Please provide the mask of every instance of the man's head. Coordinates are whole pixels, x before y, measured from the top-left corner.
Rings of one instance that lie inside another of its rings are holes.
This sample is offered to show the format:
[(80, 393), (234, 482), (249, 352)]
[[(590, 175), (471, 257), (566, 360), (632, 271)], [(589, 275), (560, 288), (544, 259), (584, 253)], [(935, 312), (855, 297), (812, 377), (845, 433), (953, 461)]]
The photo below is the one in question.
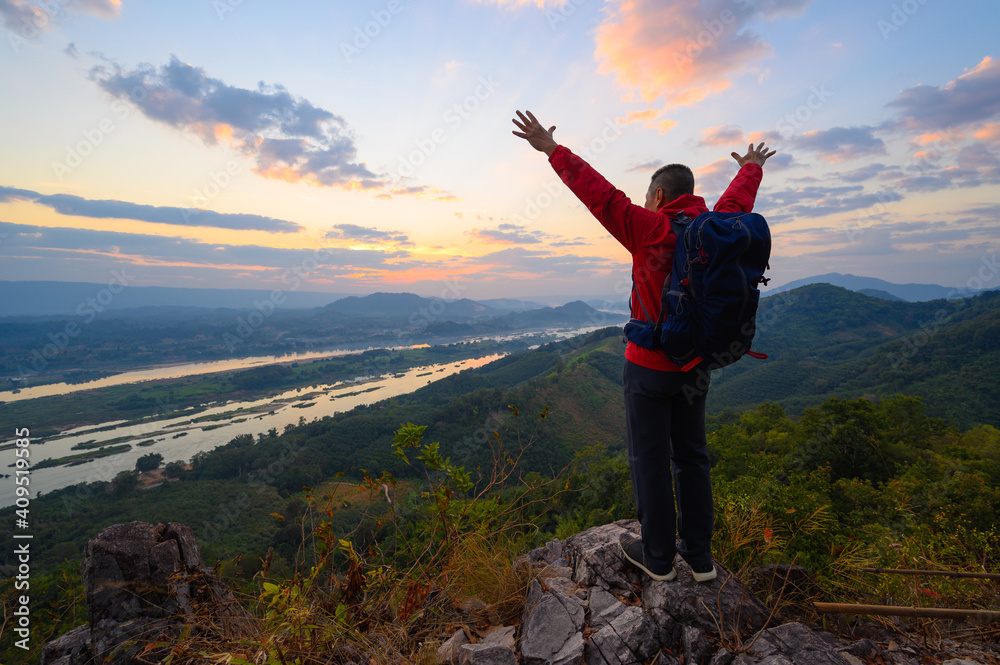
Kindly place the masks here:
[(652, 175), (650, 185), (646, 195), (644, 207), (651, 211), (656, 211), (665, 204), (685, 194), (694, 194), (694, 175), (690, 168), (681, 164), (670, 164), (660, 168)]

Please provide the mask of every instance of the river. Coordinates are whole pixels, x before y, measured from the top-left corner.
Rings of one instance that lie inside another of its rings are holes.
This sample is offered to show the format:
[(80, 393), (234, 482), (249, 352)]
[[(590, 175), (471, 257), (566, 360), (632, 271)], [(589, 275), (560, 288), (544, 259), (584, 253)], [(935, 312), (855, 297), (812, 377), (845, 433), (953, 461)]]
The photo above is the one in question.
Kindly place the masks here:
[[(193, 363), (165, 365), (129, 370), (99, 379), (78, 384), (54, 383), (25, 388), (16, 391), (0, 391), (0, 401), (11, 402), (70, 393), (74, 392), (162, 379), (172, 379), (228, 371), (248, 369), (262, 365), (320, 359), (362, 353), (364, 350), (350, 349), (294, 353), (280, 356), (259, 356)], [(427, 347), (427, 344), (394, 348), (398, 350)]]
[[(195, 414), (128, 426), (121, 421), (90, 425), (66, 431), (41, 443), (29, 445), (31, 464), (35, 465), (47, 458), (58, 458), (85, 452), (72, 446), (85, 443), (114, 445), (131, 444), (129, 451), (70, 466), (66, 465), (30, 470), (30, 495), (34, 496), (81, 482), (107, 481), (123, 470), (133, 469), (138, 458), (149, 453), (161, 453), (164, 464), (173, 461), (188, 461), (198, 452), (209, 451), (241, 434), (257, 435), (273, 428), (281, 433), (287, 425), (317, 419), (413, 391), (432, 382), (468, 369), (481, 366), (498, 359), (500, 355), (489, 356), (415, 368), (393, 375), (294, 389), (279, 395), (253, 401), (217, 403)], [(0, 451), (0, 475), (11, 473), (10, 477), (0, 479), (0, 507), (15, 503), (14, 465), (16, 457), (15, 448)], [(132, 371), (132, 382), (168, 377), (162, 374), (137, 378)], [(267, 358), (246, 366), (274, 362), (274, 358)], [(159, 372), (174, 372), (179, 368), (159, 368)], [(95, 383), (88, 383), (85, 388), (93, 388)], [(278, 361), (293, 360), (282, 356)], [(243, 364), (256, 359), (242, 359)], [(216, 420), (208, 420), (212, 416), (221, 416)]]

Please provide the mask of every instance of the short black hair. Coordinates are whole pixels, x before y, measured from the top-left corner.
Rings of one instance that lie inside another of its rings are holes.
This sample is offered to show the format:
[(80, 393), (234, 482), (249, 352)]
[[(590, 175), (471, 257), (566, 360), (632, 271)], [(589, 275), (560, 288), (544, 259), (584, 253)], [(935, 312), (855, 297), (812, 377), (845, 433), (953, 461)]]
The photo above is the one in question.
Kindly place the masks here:
[(650, 190), (662, 189), (664, 193), (664, 201), (669, 202), (685, 194), (694, 194), (694, 175), (691, 169), (685, 165), (679, 164), (670, 164), (659, 168), (651, 175)]

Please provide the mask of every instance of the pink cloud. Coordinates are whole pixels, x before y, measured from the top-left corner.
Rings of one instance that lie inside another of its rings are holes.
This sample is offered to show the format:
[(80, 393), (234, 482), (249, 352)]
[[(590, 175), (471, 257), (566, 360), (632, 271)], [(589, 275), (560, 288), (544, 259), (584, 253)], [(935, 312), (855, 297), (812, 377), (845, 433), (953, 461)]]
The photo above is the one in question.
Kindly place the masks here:
[(738, 127), (731, 125), (723, 125), (725, 126), (712, 127), (701, 131), (702, 137), (699, 141), (699, 145), (714, 146), (729, 146), (743, 142), (745, 137), (743, 130)]
[(596, 32), (596, 55), (600, 72), (614, 75), (619, 84), (626, 89), (626, 100), (636, 95), (647, 105), (658, 102), (668, 106), (693, 104), (728, 88), (735, 77), (755, 69), (757, 62), (771, 55), (773, 49), (746, 26), (751, 22), (802, 9), (811, 0), (775, 0), (766, 3), (736, 2), (725, 0), (663, 2), (659, 0), (609, 0), (605, 9), (607, 16)]

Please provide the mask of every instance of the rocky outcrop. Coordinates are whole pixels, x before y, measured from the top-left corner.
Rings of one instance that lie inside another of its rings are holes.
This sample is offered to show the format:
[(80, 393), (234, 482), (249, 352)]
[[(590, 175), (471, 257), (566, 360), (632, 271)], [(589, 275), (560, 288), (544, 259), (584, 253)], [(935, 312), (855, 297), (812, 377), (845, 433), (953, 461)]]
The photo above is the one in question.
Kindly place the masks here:
[[(634, 665), (654, 662), (661, 665), (861, 665), (880, 662), (890, 665), (908, 665), (944, 661), (944, 665), (992, 665), (997, 660), (962, 649), (961, 657), (890, 643), (883, 648), (868, 639), (850, 642), (793, 621), (780, 624), (743, 583), (717, 562), (718, 578), (708, 583), (695, 583), (689, 568), (677, 557), (678, 578), (670, 582), (656, 582), (625, 562), (617, 541), (624, 532), (638, 534), (638, 524), (632, 519), (589, 529), (562, 541), (554, 541), (525, 555), (513, 565), (530, 568), (533, 578), (518, 625), (495, 626), (490, 630), (457, 629), (435, 652), (441, 665)], [(199, 636), (228, 641), (245, 636), (250, 621), (225, 585), (203, 563), (191, 529), (179, 524), (153, 525), (137, 522), (108, 527), (86, 545), (83, 571), (89, 621), (43, 647), (41, 665), (125, 664), (135, 662), (158, 662), (167, 655), (171, 642)], [(797, 588), (805, 589), (809, 579), (802, 570), (762, 570), (765, 581), (780, 578), (786, 586), (795, 578)], [(330, 662), (370, 662), (370, 656), (343, 645), (326, 654)], [(405, 662), (396, 650), (368, 635), (384, 662)], [(194, 617), (212, 616), (210, 628), (198, 623)], [(469, 611), (477, 616), (490, 615), (485, 605)], [(758, 584), (766, 592), (773, 584)]]
[(202, 562), (198, 546), (190, 527), (174, 523), (154, 526), (140, 521), (108, 527), (87, 543), (82, 569), (89, 622), (45, 645), (40, 661), (42, 665), (83, 665), (89, 663), (123, 664), (134, 663), (139, 652), (147, 662), (155, 662), (168, 654), (170, 641), (182, 635), (189, 636), (204, 628), (193, 623), (198, 604), (211, 604), (214, 628), (235, 637), (243, 628), (246, 616), (228, 587)]
[(519, 646), (522, 665), (567, 665), (585, 662), (589, 665), (635, 665), (652, 661), (669, 665), (746, 665), (858, 665), (841, 654), (852, 645), (830, 635), (823, 636), (800, 623), (768, 627), (771, 614), (738, 578), (716, 562), (718, 578), (709, 583), (696, 583), (689, 568), (679, 556), (675, 561), (679, 577), (671, 582), (656, 582), (625, 562), (618, 543), (620, 535), (628, 532), (638, 535), (638, 522), (628, 520), (596, 527), (530, 552), (522, 562), (537, 569), (521, 620)]

